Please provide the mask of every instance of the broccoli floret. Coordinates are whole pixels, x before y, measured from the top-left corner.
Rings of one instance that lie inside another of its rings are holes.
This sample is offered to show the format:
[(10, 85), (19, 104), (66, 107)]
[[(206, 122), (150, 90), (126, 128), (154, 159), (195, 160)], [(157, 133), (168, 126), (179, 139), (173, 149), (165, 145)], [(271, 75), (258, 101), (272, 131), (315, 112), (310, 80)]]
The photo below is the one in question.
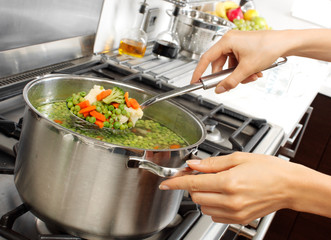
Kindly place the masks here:
[(125, 98), (124, 95), (125, 93), (121, 88), (117, 87), (113, 87), (111, 94), (102, 100), (104, 103), (109, 104), (113, 102), (120, 103), (120, 104), (125, 102)]

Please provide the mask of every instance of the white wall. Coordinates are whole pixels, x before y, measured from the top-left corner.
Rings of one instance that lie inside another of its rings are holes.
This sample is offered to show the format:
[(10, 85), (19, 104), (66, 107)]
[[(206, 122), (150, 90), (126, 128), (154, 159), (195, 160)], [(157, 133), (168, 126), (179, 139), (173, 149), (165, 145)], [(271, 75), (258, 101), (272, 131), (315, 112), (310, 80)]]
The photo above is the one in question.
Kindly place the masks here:
[[(138, 13), (139, 7), (142, 0), (105, 0), (103, 10), (101, 17), (95, 45), (94, 50), (95, 54), (101, 52), (111, 44), (109, 39), (114, 39), (113, 44), (113, 48), (117, 48), (119, 44), (119, 41), (122, 37), (133, 25), (135, 18)], [(165, 13), (166, 9), (172, 9), (173, 5), (165, 1), (161, 0), (147, 0), (148, 6), (150, 8), (156, 7), (160, 8), (160, 13), (157, 20), (155, 30), (156, 31), (149, 33), (149, 39), (155, 38), (158, 33), (167, 29), (170, 19), (170, 17)]]

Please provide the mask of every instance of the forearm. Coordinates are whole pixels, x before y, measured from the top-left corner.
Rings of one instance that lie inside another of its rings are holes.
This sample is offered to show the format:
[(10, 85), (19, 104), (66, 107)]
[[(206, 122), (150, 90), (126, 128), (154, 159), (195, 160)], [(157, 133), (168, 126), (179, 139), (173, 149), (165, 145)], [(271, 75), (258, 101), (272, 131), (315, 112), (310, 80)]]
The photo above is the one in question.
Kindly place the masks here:
[(297, 165), (296, 167), (298, 171), (292, 176), (290, 192), (290, 208), (298, 211), (307, 212), (324, 216), (331, 217), (331, 176), (324, 174), (308, 168), (301, 165)]
[(281, 38), (284, 45), (287, 41), (287, 48), (283, 54), (285, 56), (298, 56), (312, 58), (325, 61), (331, 61), (331, 29), (307, 29), (303, 30), (287, 30), (281, 31)]

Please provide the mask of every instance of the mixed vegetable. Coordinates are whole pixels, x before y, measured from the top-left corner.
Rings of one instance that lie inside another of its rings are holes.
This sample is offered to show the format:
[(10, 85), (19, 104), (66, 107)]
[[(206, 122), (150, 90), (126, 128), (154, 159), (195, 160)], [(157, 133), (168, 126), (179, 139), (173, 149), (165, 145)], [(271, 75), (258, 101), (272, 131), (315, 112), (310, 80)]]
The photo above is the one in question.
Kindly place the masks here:
[(138, 119), (142, 119), (143, 113), (137, 100), (129, 97), (129, 93), (124, 91), (120, 88), (115, 86), (111, 89), (104, 89), (104, 86), (95, 85), (88, 93), (84, 92), (73, 93), (71, 97), (67, 98), (67, 106), (71, 112), (80, 118), (97, 125), (100, 128), (107, 128), (123, 130), (134, 127)]
[(188, 145), (186, 141), (180, 136), (165, 126), (151, 119), (144, 118), (136, 121), (134, 127), (119, 131), (113, 131), (112, 129), (102, 128), (102, 129), (86, 126), (86, 124), (79, 125), (72, 117), (71, 111), (67, 108), (67, 101), (58, 101), (56, 102), (44, 104), (37, 107), (38, 111), (49, 119), (72, 131), (102, 141), (114, 144), (147, 149), (174, 149), (184, 147)]

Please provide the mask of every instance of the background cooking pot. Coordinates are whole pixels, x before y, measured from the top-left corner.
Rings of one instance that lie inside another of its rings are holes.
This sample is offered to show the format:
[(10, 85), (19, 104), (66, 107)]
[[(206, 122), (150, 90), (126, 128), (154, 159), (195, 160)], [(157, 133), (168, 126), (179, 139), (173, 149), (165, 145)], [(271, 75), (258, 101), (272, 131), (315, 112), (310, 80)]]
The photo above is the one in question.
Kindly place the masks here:
[(190, 143), (188, 147), (178, 149), (150, 150), (126, 147), (107, 143), (81, 135), (65, 128), (44, 117), (35, 108), (41, 104), (65, 99), (74, 92), (91, 89), (95, 84), (102, 85), (106, 88), (110, 88), (116, 85), (131, 93), (129, 95), (141, 102), (151, 97), (151, 94), (141, 89), (121, 83), (89, 77), (62, 75), (51, 75), (29, 83), (25, 88), (23, 94), (26, 104), (24, 119), (15, 169), (15, 183), (22, 200), (29, 206), (34, 214), (51, 226), (71, 234), (90, 239), (122, 238), (126, 237), (137, 238), (142, 238), (161, 230), (171, 222), (177, 213), (182, 197), (183, 191), (160, 191), (157, 186), (165, 179), (142, 169), (127, 168), (127, 162), (130, 156), (138, 156), (164, 167), (177, 168), (184, 166), (185, 161), (196, 148), (205, 138), (204, 124), (190, 112), (182, 107), (166, 101), (158, 103), (145, 110), (144, 114), (165, 125), (183, 137)]
[(176, 29), (180, 41), (181, 49), (181, 54), (185, 56), (190, 58), (197, 59), (222, 36), (231, 29), (236, 27), (233, 23), (227, 20), (204, 12), (196, 10), (186, 9), (182, 9), (178, 17), (178, 21)]

